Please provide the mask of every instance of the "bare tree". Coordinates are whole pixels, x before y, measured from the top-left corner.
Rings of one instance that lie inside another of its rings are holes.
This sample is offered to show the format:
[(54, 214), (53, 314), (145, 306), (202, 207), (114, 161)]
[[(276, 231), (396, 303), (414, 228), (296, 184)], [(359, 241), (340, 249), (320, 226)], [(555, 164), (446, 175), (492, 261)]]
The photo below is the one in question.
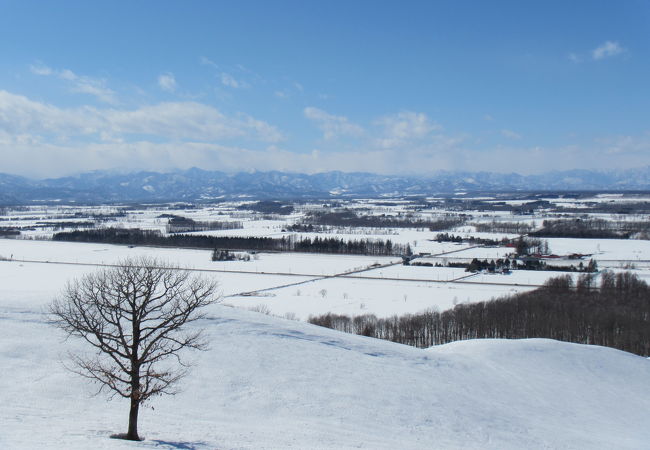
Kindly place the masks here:
[(175, 385), (187, 371), (187, 365), (178, 357), (182, 349), (206, 349), (206, 342), (200, 329), (192, 328), (187, 330), (185, 326), (202, 318), (201, 308), (217, 301), (216, 283), (179, 268), (167, 268), (154, 258), (125, 259), (120, 265), (87, 275), (68, 283), (61, 295), (52, 302), (50, 308), (55, 324), (70, 336), (80, 337), (94, 348), (91, 354), (71, 355), (74, 365), (71, 370), (99, 384), (99, 392), (106, 390), (112, 398), (115, 394), (130, 400), (128, 433), (119, 437), (138, 441), (138, 414), (140, 405), (154, 395), (175, 394)]

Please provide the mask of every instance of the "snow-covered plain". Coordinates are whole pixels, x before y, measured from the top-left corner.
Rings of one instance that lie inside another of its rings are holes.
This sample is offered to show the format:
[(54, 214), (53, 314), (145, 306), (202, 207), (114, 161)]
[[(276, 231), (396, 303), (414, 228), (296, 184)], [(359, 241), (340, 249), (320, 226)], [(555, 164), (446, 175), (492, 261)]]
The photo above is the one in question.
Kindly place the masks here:
[(334, 331), (219, 305), (210, 306), (207, 319), (197, 325), (207, 329), (211, 349), (191, 356), (195, 365), (176, 396), (155, 398), (141, 413), (140, 430), (145, 440), (137, 443), (110, 439), (109, 435), (126, 430), (128, 403), (93, 395), (95, 388), (62, 367), (68, 351), (80, 351), (84, 346), (76, 340), (65, 341), (59, 331), (48, 325), (43, 312), (68, 275), (79, 275), (83, 266), (48, 266), (48, 276), (33, 277), (27, 264), (0, 261), (0, 365), (3, 375), (0, 379), (0, 449), (176, 449), (350, 449), (354, 448), (385, 449), (474, 448), (478, 449), (567, 448), (637, 449), (646, 447), (650, 437), (650, 392), (646, 386), (650, 375), (649, 360), (616, 350), (542, 340), (504, 341), (490, 340), (462, 342), (423, 350)]
[[(267, 308), (272, 314), (305, 320), (310, 316), (330, 312), (349, 315), (374, 314), (380, 317), (420, 312), (427, 309), (445, 310), (459, 303), (482, 301), (531, 288), (517, 285), (525, 283), (525, 277), (489, 276), (483, 281), (504, 286), (450, 282), (470, 275), (462, 269), (433, 267), (403, 266), (398, 258), (292, 253), (258, 253), (253, 261), (211, 262), (209, 250), (199, 250), (144, 247), (131, 248), (119, 245), (0, 239), (0, 255), (13, 261), (0, 261), (0, 280), (5, 279), (5, 283), (31, 278), (41, 280), (56, 276), (62, 283), (66, 280), (97, 269), (96, 265), (116, 264), (128, 257), (150, 256), (169, 264), (204, 271), (205, 275), (217, 280), (226, 304), (246, 308)], [(391, 266), (372, 269), (375, 264), (398, 263)], [(344, 274), (367, 268), (371, 269), (348, 276)]]
[[(510, 275), (469, 274), (457, 268), (401, 266), (399, 257), (378, 257), (293, 253), (257, 253), (248, 261), (211, 262), (209, 250), (173, 249), (43, 241), (0, 239), (0, 257), (42, 262), (86, 264), (89, 271), (93, 264), (115, 264), (125, 257), (147, 255), (177, 265), (205, 271), (208, 275), (219, 279), (225, 303), (244, 308), (264, 309), (273, 314), (301, 319), (329, 312), (353, 315), (374, 314), (381, 317), (418, 312), (428, 309), (444, 310), (460, 303), (488, 300), (495, 297), (529, 290), (564, 272), (515, 271)], [(60, 222), (65, 229), (75, 229), (71, 223), (99, 217), (100, 226), (136, 227), (164, 231), (170, 215), (182, 216), (199, 221), (241, 221), (242, 229), (210, 231), (199, 234), (235, 236), (292, 236), (296, 238), (334, 237), (346, 240), (365, 239), (390, 239), (396, 243), (410, 245), (415, 254), (424, 253), (416, 262), (446, 265), (455, 262), (469, 262), (474, 258), (493, 260), (509, 256), (515, 250), (504, 246), (486, 247), (435, 241), (436, 232), (420, 228), (325, 227), (324, 233), (304, 233), (288, 232), (291, 224), (302, 223), (309, 211), (323, 209), (322, 204), (296, 204), (293, 213), (281, 216), (259, 214), (241, 209), (243, 202), (230, 202), (185, 209), (180, 205), (148, 205), (135, 209), (126, 207), (38, 206), (6, 211), (2, 225), (20, 227), (24, 238), (49, 238), (57, 229), (41, 225)], [(650, 279), (650, 241), (593, 239), (548, 239), (551, 251), (559, 255), (576, 253), (591, 254), (582, 261), (586, 265), (590, 257), (596, 260), (600, 269), (609, 268), (616, 270), (631, 269), (643, 279)], [(478, 223), (520, 222), (539, 227), (544, 219), (555, 217), (552, 209), (532, 216), (500, 211), (469, 211), (461, 211), (471, 216), (464, 225), (446, 231), (451, 234), (497, 240), (513, 238), (515, 234), (476, 232)], [(416, 209), (408, 202), (395, 201), (391, 206), (370, 199), (344, 202), (344, 208), (377, 215), (413, 214), (414, 218), (429, 220), (457, 216), (460, 211), (438, 207)], [(579, 259), (547, 259), (547, 265), (579, 265)], [(582, 203), (573, 199), (556, 199), (565, 205)], [(601, 217), (621, 220), (621, 216), (605, 215)], [(636, 220), (644, 220), (643, 215), (628, 215)], [(618, 197), (601, 197), (610, 201), (619, 201)]]
[(401, 261), (397, 257), (372, 257), (348, 255), (319, 255), (300, 253), (259, 253), (251, 256), (251, 261), (211, 262), (211, 250), (146, 247), (133, 247), (119, 245), (40, 241), (9, 239), (0, 239), (0, 256), (17, 260), (62, 262), (88, 264), (115, 264), (126, 258), (144, 256), (156, 258), (164, 262), (188, 268), (203, 270), (214, 270), (237, 271), (255, 273), (275, 273), (303, 275), (332, 275), (366, 268), (373, 264), (382, 264)]
[[(0, 262), (0, 449), (160, 448), (165, 449), (397, 449), (446, 448), (507, 449), (538, 448), (589, 449), (646, 449), (650, 440), (650, 360), (611, 349), (540, 340), (505, 341), (487, 340), (460, 342), (423, 350), (338, 332), (244, 310), (251, 307), (298, 319), (329, 312), (353, 315), (371, 313), (381, 317), (437, 309), (532, 289), (522, 284), (542, 284), (548, 277), (565, 273), (516, 271), (509, 275), (470, 274), (455, 268), (402, 266), (399, 258), (302, 254), (258, 253), (250, 262), (211, 262), (210, 251), (1, 239)], [(195, 365), (178, 396), (156, 398), (141, 414), (140, 430), (147, 440), (137, 443), (109, 439), (111, 434), (126, 431), (128, 405), (119, 398), (107, 403), (86, 381), (62, 368), (68, 351), (83, 350), (81, 342), (67, 340), (46, 321), (47, 305), (70, 279), (101, 268), (95, 265), (114, 264), (128, 256), (152, 256), (175, 265), (187, 266), (219, 280), (223, 304), (211, 306), (203, 323), (211, 343), (210, 351), (191, 355)], [(282, 236), (285, 225), (299, 220), (307, 205), (287, 217), (261, 220), (237, 209), (237, 203), (191, 210), (152, 207), (119, 217), (111, 225), (165, 230), (164, 214), (180, 214), (198, 220), (243, 220), (244, 229), (219, 231), (211, 234), (254, 236)], [(366, 237), (410, 244), (415, 252), (454, 254), (420, 260), (434, 263), (459, 258), (496, 259), (513, 250), (504, 247), (464, 249), (469, 245), (432, 242), (436, 233), (420, 229), (368, 230), (356, 235), (338, 230), (318, 236), (358, 239)], [(637, 275), (649, 280), (650, 241), (548, 239), (553, 253), (592, 253), (601, 268), (634, 264)], [(38, 207), (12, 213), (4, 225), (24, 226), (42, 220), (66, 221), (84, 207)], [(473, 215), (472, 223), (499, 220), (540, 225), (540, 217), (511, 215), (493, 211)], [(469, 236), (499, 239), (506, 234), (475, 232), (470, 225), (449, 232)], [(362, 202), (355, 206), (391, 214), (406, 207), (382, 207)], [(55, 229), (25, 229), (23, 236), (47, 238)], [(98, 206), (96, 212), (110, 214), (118, 209)], [(449, 211), (431, 210), (421, 213), (432, 217)]]
[(306, 320), (310, 315), (319, 315), (329, 312), (353, 316), (365, 314), (373, 314), (379, 317), (417, 313), (429, 309), (441, 311), (452, 308), (457, 304), (489, 300), (496, 297), (532, 289), (505, 284), (501, 286), (485, 286), (474, 284), (434, 283), (388, 280), (349, 279), (345, 277), (318, 280), (301, 285), (272, 290), (259, 295), (230, 297), (225, 302), (238, 307), (251, 308), (262, 305), (274, 314), (283, 316), (295, 314), (296, 319)]

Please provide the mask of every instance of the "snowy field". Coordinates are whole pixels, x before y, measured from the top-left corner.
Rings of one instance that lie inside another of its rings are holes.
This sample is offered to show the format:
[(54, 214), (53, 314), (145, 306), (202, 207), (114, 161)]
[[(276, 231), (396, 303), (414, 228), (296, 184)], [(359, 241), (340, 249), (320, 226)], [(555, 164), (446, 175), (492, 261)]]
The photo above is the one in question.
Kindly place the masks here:
[[(306, 320), (309, 316), (330, 312), (350, 315), (374, 314), (380, 317), (419, 312), (427, 309), (444, 310), (460, 303), (483, 301), (508, 294), (530, 290), (553, 277), (567, 272), (517, 270), (508, 275), (472, 274), (461, 268), (402, 266), (400, 256), (383, 257), (294, 253), (254, 253), (249, 261), (212, 262), (210, 250), (176, 249), (43, 241), (30, 238), (47, 239), (60, 229), (53, 224), (61, 223), (61, 229), (75, 229), (74, 224), (97, 219), (99, 227), (121, 227), (165, 231), (170, 217), (183, 217), (201, 222), (238, 222), (244, 228), (196, 232), (200, 234), (222, 236), (291, 237), (296, 239), (335, 238), (347, 241), (362, 239), (389, 239), (395, 244), (409, 245), (416, 255), (424, 254), (414, 262), (445, 266), (449, 263), (469, 263), (473, 258), (495, 260), (513, 256), (514, 248), (502, 246), (489, 247), (434, 240), (439, 232), (423, 228), (394, 228), (337, 226), (321, 227), (323, 232), (290, 232), (291, 226), (302, 223), (314, 211), (354, 211), (358, 214), (432, 221), (463, 217), (464, 224), (443, 231), (457, 236), (496, 240), (517, 238), (518, 234), (497, 232), (477, 232), (478, 225), (521, 224), (539, 228), (544, 219), (560, 217), (550, 206), (528, 215), (518, 211), (467, 210), (464, 202), (484, 201), (484, 205), (525, 205), (531, 198), (508, 199), (502, 196), (459, 196), (460, 204), (434, 203), (442, 199), (431, 198), (429, 206), (395, 198), (389, 202), (369, 199), (347, 200), (326, 207), (321, 203), (294, 204), (290, 215), (264, 214), (245, 209), (256, 202), (228, 202), (188, 207), (182, 205), (102, 206), (34, 206), (5, 210), (0, 223), (3, 227), (21, 227), (21, 239), (0, 239), (0, 257), (23, 262), (22, 270), (31, 271), (34, 277), (47, 277), (49, 273), (61, 273), (62, 281), (97, 268), (93, 265), (111, 265), (131, 256), (153, 256), (167, 263), (202, 271), (218, 280), (226, 304), (265, 311), (272, 314)], [(599, 269), (632, 270), (643, 280), (650, 280), (650, 241), (614, 239), (552, 239), (546, 240), (552, 253), (563, 256), (579, 253), (588, 255), (582, 261), (564, 258), (544, 260), (547, 265), (586, 265), (591, 257), (597, 261)], [(594, 204), (613, 204), (648, 200), (646, 196), (616, 196), (605, 194), (577, 199), (563, 197), (543, 199), (558, 207), (587, 207)], [(589, 213), (589, 217), (617, 220), (648, 220), (643, 214), (611, 214)], [(28, 265), (27, 262), (80, 264), (79, 268), (69, 271)], [(572, 212), (561, 217), (583, 217)]]
[[(310, 316), (330, 312), (349, 315), (372, 314), (382, 317), (450, 308), (460, 303), (480, 301), (531, 289), (564, 272), (514, 270), (510, 275), (471, 274), (460, 268), (401, 265), (401, 257), (385, 257), (291, 253), (255, 253), (249, 261), (212, 262), (211, 251), (0, 238), (0, 262), (0, 386), (0, 449), (372, 449), (462, 448), (467, 449), (630, 449), (647, 448), (650, 441), (650, 360), (611, 349), (540, 340), (504, 341), (490, 340), (468, 341), (427, 349), (418, 349), (324, 329), (301, 322)], [(156, 398), (141, 414), (140, 429), (145, 441), (137, 443), (110, 439), (109, 435), (126, 431), (128, 404), (118, 399), (108, 402), (84, 380), (62, 368), (68, 351), (82, 350), (81, 342), (67, 340), (47, 322), (46, 307), (68, 281), (133, 256), (150, 256), (174, 266), (185, 266), (219, 282), (222, 304), (209, 307), (207, 319), (196, 325), (207, 328), (211, 350), (191, 356), (194, 366), (177, 396)], [(104, 225), (165, 231), (167, 213), (199, 220), (242, 221), (244, 229), (208, 232), (228, 236), (288, 236), (386, 239), (411, 246), (414, 252), (438, 255), (415, 260), (435, 264), (462, 260), (503, 258), (514, 249), (434, 242), (437, 232), (424, 229), (359, 229), (357, 234), (338, 227), (326, 233), (289, 233), (281, 231), (318, 205), (299, 205), (290, 216), (263, 218), (239, 209), (241, 201), (193, 209), (152, 206), (137, 211), (115, 207), (31, 207), (8, 212), (0, 225), (23, 227), (22, 238), (49, 238), (57, 229), (37, 226), (39, 222), (59, 221), (68, 228), (80, 212), (117, 216)], [(557, 254), (586, 253), (598, 261), (599, 268), (628, 266), (643, 279), (650, 281), (650, 240), (548, 239), (550, 250)], [(490, 211), (472, 212), (471, 223), (516, 222), (539, 226), (543, 217)], [(369, 200), (346, 203), (350, 209), (392, 215), (411, 211), (409, 203), (396, 201), (397, 206), (378, 205)], [(588, 202), (607, 203), (621, 199), (602, 195), (593, 199), (550, 199), (560, 205), (586, 208)], [(517, 235), (498, 233), (477, 233), (474, 225), (465, 225), (447, 232), (496, 240)], [(456, 212), (452, 209), (422, 209), (417, 217), (431, 219)], [(246, 310), (265, 311), (277, 317)]]
[[(47, 324), (43, 311), (60, 284), (59, 276), (39, 280), (28, 278), (3, 289), (0, 298), (0, 364), (6, 376), (0, 377), (0, 449), (348, 449), (420, 449), (427, 448), (506, 449), (538, 448), (557, 449), (644, 449), (650, 439), (650, 393), (646, 384), (650, 376), (649, 360), (616, 350), (542, 340), (502, 341), (467, 341), (424, 350), (342, 333), (305, 324), (217, 305), (208, 308), (208, 319), (197, 325), (207, 328), (211, 350), (191, 356), (195, 365), (176, 396), (155, 398), (148, 408), (141, 410), (140, 430), (145, 440), (138, 443), (109, 439), (109, 435), (126, 430), (128, 403), (122, 400), (107, 401), (86, 381), (62, 368), (68, 351), (81, 351), (82, 344), (73, 340), (64, 341), (60, 332)], [(0, 268), (5, 274), (6, 262)]]
[(282, 316), (295, 314), (298, 319), (305, 320), (311, 315), (330, 313), (353, 315), (373, 314), (379, 317), (417, 313), (429, 309), (440, 311), (452, 308), (457, 304), (488, 300), (499, 296), (533, 289), (505, 284), (501, 286), (486, 286), (467, 284), (414, 282), (377, 279), (373, 280), (342, 277), (319, 280), (298, 286), (293, 286), (274, 290), (260, 296), (232, 297), (225, 299), (225, 303), (244, 308), (264, 305), (274, 314)]
[[(263, 308), (272, 314), (305, 320), (310, 316), (329, 312), (354, 315), (374, 314), (380, 317), (420, 312), (427, 309), (443, 310), (451, 308), (459, 303), (482, 301), (508, 294), (532, 289), (518, 284), (525, 284), (521, 275), (509, 276), (486, 276), (487, 285), (452, 282), (461, 278), (470, 281), (473, 277), (462, 269), (433, 267), (403, 266), (400, 258), (392, 258), (294, 253), (258, 253), (256, 259), (246, 262), (212, 262), (208, 250), (177, 249), (59, 242), (0, 239), (0, 255), (9, 258), (13, 256), (12, 261), (0, 261), (0, 294), (17, 289), (28, 280), (37, 280), (38, 284), (54, 283), (59, 291), (67, 280), (99, 269), (104, 265), (116, 264), (127, 257), (150, 256), (174, 266), (180, 266), (199, 270), (206, 276), (218, 281), (225, 304), (246, 308)], [(386, 267), (371, 268), (379, 264), (394, 264)], [(531, 272), (535, 277), (540, 272)]]
[(87, 264), (115, 264), (126, 258), (144, 256), (156, 258), (171, 265), (200, 270), (237, 271), (255, 273), (264, 273), (301, 274), (322, 276), (348, 272), (369, 267), (374, 264), (383, 264), (400, 261), (397, 257), (372, 257), (348, 255), (319, 255), (300, 253), (258, 253), (252, 256), (250, 261), (239, 261), (219, 262), (211, 261), (211, 251), (186, 249), (147, 247), (131, 247), (119, 245), (39, 241), (0, 239), (0, 256), (17, 260), (61, 262)]

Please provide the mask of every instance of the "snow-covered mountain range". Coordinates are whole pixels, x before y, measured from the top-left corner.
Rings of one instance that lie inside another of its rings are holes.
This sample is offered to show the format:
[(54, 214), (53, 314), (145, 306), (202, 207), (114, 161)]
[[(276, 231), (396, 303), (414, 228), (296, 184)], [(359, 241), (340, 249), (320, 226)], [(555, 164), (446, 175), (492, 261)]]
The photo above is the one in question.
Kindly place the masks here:
[(605, 171), (575, 170), (532, 175), (508, 174), (486, 172), (437, 172), (429, 176), (396, 176), (360, 173), (331, 172), (308, 174), (276, 172), (242, 172), (233, 174), (216, 171), (207, 171), (195, 168), (167, 173), (145, 172), (121, 173), (110, 171), (96, 171), (68, 177), (37, 180), (0, 173), (0, 203), (23, 203), (41, 200), (52, 200), (86, 202), (161, 201), (195, 201), (246, 196), (256, 198), (283, 198), (372, 197), (386, 195), (428, 195), (461, 191), (511, 191), (650, 190), (650, 167), (634, 169)]

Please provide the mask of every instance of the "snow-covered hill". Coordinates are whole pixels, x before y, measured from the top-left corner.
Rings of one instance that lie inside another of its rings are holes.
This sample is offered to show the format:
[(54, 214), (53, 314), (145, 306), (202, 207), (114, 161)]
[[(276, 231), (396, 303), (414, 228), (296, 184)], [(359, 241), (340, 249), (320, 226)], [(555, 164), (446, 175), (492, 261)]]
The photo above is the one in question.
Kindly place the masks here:
[(140, 431), (147, 439), (139, 444), (109, 439), (109, 434), (126, 431), (128, 404), (120, 399), (107, 402), (103, 396), (91, 397), (93, 387), (61, 366), (60, 359), (81, 344), (72, 341), (64, 342), (58, 331), (47, 325), (41, 311), (50, 299), (36, 279), (17, 290), (0, 289), (0, 449), (54, 448), (61, 449), (142, 448), (225, 449), (337, 449), (360, 448), (374, 449), (487, 448), (497, 449), (548, 448), (646, 448), (650, 439), (650, 360), (612, 349), (540, 340), (508, 341), (470, 341), (422, 350), (217, 305), (211, 307), (205, 325), (211, 339), (211, 350), (193, 356), (196, 364), (178, 396), (158, 398), (141, 413)]

